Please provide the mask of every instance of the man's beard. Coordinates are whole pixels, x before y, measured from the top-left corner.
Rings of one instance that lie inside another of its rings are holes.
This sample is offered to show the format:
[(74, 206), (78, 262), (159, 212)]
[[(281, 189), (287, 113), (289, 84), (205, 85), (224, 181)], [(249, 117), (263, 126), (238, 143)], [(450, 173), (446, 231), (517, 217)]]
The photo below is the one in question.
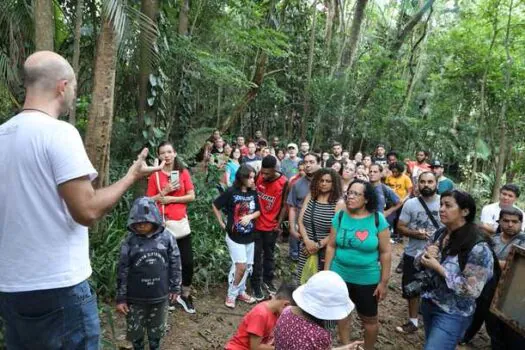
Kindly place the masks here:
[(421, 193), (423, 197), (430, 197), (434, 195), (436, 193), (437, 189), (432, 189), (428, 187), (424, 187), (423, 189), (420, 189), (420, 193)]

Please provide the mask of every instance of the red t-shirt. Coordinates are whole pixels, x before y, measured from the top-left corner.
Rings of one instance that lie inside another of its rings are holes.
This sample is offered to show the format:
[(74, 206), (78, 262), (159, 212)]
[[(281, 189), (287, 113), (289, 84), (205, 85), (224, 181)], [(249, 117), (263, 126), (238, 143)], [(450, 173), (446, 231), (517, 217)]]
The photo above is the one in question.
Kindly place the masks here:
[(246, 145), (242, 145), (244, 146), (240, 147), (240, 151), (242, 156), (247, 156), (249, 154), (249, 150), (247, 146)]
[[(187, 215), (186, 211), (187, 207), (187, 203), (171, 203), (165, 206), (165, 213), (162, 212), (162, 204), (158, 203), (157, 204), (162, 215), (163, 213), (167, 220), (181, 220)], [(194, 190), (194, 186), (191, 180), (189, 170), (185, 169), (180, 172), (179, 179), (180, 188), (167, 194), (167, 196), (179, 197), (185, 195), (190, 191)], [(158, 194), (159, 192), (156, 179), (156, 174), (159, 175), (160, 188), (162, 189), (168, 185), (170, 176), (162, 171), (160, 171), (151, 175), (148, 180), (148, 184), (146, 196), (152, 197)]]
[(274, 314), (268, 307), (268, 302), (263, 302), (256, 306), (244, 316), (235, 335), (231, 338), (225, 346), (226, 350), (250, 350), (250, 335), (254, 335), (262, 338), (261, 343), (270, 345), (273, 344), (273, 334), (274, 328), (278, 319), (278, 315)]
[(258, 195), (261, 214), (256, 222), (256, 230), (261, 231), (274, 231), (277, 227), (279, 214), (282, 207), (284, 192), (287, 184), (287, 180), (285, 176), (281, 174), (279, 178), (270, 182), (267, 182), (263, 180), (262, 176), (258, 176), (256, 183), (256, 188)]
[(420, 164), (416, 161), (412, 161), (408, 162), (408, 168), (410, 172), (412, 181), (413, 181), (414, 185), (417, 185), (419, 175), (423, 172), (431, 171), (431, 169), (430, 164), (426, 163), (427, 162)]

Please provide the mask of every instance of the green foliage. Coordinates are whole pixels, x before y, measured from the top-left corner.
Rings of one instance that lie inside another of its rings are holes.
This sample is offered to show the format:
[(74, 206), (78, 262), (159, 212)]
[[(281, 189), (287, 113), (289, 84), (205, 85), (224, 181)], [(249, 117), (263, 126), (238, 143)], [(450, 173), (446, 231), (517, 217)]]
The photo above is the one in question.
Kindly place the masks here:
[(193, 177), (195, 188), (196, 200), (190, 206), (188, 210), (189, 219), (192, 230), (192, 243), (194, 251), (194, 256), (195, 284), (204, 287), (206, 291), (211, 286), (224, 283), (227, 279), (227, 274), (231, 260), (224, 239), (226, 234), (218, 224), (214, 216), (210, 214), (212, 202), (217, 197), (218, 192), (212, 185), (217, 182), (213, 179), (218, 179), (218, 174), (211, 173), (207, 181), (203, 174), (197, 174)]

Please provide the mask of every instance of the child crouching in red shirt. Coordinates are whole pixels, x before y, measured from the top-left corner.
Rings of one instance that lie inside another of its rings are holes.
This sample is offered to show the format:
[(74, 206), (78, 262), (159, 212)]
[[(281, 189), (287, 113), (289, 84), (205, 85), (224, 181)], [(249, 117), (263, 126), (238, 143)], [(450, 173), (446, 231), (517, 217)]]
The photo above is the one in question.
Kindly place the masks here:
[(252, 349), (263, 350), (274, 350), (273, 339), (273, 331), (279, 317), (283, 310), (288, 306), (292, 304), (293, 299), (292, 294), (295, 289), (295, 285), (283, 283), (280, 287), (275, 295), (268, 301), (263, 302), (257, 305), (245, 315), (239, 325), (236, 333), (228, 342), (225, 346), (225, 350), (248, 350)]

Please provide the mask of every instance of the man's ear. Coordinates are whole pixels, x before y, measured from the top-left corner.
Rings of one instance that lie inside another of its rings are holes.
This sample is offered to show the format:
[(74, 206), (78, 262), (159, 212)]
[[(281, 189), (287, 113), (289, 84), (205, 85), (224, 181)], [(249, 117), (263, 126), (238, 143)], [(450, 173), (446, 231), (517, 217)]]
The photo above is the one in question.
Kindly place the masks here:
[(56, 84), (56, 91), (57, 95), (64, 96), (68, 87), (69, 82), (65, 79), (61, 79), (63, 80), (59, 80)]

